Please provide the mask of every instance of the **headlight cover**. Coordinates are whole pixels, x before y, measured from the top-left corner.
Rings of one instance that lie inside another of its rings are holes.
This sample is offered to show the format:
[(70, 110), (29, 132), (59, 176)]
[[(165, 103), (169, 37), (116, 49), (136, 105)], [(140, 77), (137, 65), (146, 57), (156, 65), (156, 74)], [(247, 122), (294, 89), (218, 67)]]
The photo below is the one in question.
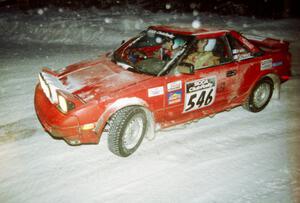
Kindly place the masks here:
[(66, 113), (71, 110), (75, 108), (75, 106), (73, 102), (67, 100), (64, 96), (60, 95), (58, 95), (58, 107), (61, 112)]
[(59, 79), (59, 78), (54, 75), (51, 74), (46, 72), (43, 72), (39, 73), (39, 78), (40, 84), (46, 96), (52, 104), (58, 104), (58, 99), (57, 90), (62, 90), (66, 92), (68, 92), (63, 85)]
[(81, 100), (77, 101), (77, 97), (76, 99), (65, 87), (61, 82), (57, 76), (52, 74), (53, 73), (43, 72), (39, 73), (39, 79), (41, 87), (44, 93), (51, 103), (56, 105), (56, 106), (62, 113), (66, 113), (75, 108), (75, 104), (82, 102)]
[(40, 74), (39, 75), (39, 80), (42, 88), (47, 98), (50, 98), (51, 94), (50, 96), (50, 88), (49, 87), (42, 78)]
[(58, 98), (58, 104), (60, 109), (65, 113), (68, 111), (67, 102), (65, 98), (63, 96), (59, 95)]

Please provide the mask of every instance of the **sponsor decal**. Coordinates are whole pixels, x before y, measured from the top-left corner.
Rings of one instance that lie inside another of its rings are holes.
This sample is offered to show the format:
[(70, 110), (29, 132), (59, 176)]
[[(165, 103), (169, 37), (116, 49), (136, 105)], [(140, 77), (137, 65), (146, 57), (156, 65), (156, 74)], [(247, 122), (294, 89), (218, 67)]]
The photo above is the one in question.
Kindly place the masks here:
[(159, 86), (161, 87), (157, 87), (148, 89), (148, 97), (152, 97), (160, 95), (163, 95), (164, 93), (164, 91), (163, 86)]
[(181, 102), (182, 94), (182, 90), (176, 90), (178, 91), (169, 92), (168, 95), (168, 104), (170, 104), (168, 105), (177, 103)]
[(146, 31), (150, 34), (158, 34), (163, 36), (168, 37), (172, 39), (175, 37), (173, 34), (161, 31), (155, 30), (149, 29), (151, 30)]
[(240, 49), (234, 49), (232, 50), (233, 56), (234, 59), (237, 60), (242, 60), (250, 58), (254, 58), (253, 57), (250, 52), (249, 53), (246, 49), (242, 48)]
[(180, 80), (178, 81), (172, 82), (167, 84), (167, 86), (168, 92), (169, 92), (181, 89), (182, 87), (182, 81)]
[(251, 53), (243, 53), (245, 54), (240, 54), (238, 58), (240, 60), (244, 60), (249, 58), (253, 58), (253, 56), (251, 56)]
[(283, 61), (276, 61), (278, 62), (274, 62), (272, 65), (272, 67), (275, 67), (283, 65)]
[(272, 68), (272, 58), (264, 60), (261, 61), (261, 65), (260, 69), (263, 70), (269, 69)]
[(208, 106), (210, 106), (214, 101), (216, 93), (217, 80), (215, 76), (211, 76), (213, 77), (209, 77), (192, 81), (186, 83), (186, 92), (185, 97), (184, 112), (188, 112), (202, 108)]
[(252, 50), (253, 48), (254, 50), (254, 45), (251, 44), (246, 38), (242, 37), (240, 37), (240, 39), (246, 46)]

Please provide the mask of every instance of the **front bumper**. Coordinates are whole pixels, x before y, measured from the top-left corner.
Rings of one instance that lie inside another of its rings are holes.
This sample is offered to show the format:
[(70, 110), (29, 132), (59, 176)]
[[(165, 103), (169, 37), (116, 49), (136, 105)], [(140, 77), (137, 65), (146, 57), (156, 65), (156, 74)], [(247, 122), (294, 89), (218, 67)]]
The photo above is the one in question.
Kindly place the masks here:
[(99, 138), (93, 129), (89, 130), (82, 130), (78, 119), (75, 115), (69, 115), (61, 113), (54, 104), (51, 103), (45, 95), (40, 85), (37, 85), (35, 91), (34, 103), (37, 116), (44, 129), (51, 135), (56, 138), (64, 139), (68, 144), (72, 145), (76, 145), (90, 143), (99, 143)]

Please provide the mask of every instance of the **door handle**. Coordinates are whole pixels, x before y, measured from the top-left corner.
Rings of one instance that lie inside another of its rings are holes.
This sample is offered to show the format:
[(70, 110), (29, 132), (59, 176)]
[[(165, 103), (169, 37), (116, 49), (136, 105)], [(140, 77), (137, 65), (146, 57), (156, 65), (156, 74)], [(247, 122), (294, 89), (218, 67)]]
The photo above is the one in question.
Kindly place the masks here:
[(231, 77), (237, 74), (237, 70), (230, 70), (226, 72), (226, 77)]

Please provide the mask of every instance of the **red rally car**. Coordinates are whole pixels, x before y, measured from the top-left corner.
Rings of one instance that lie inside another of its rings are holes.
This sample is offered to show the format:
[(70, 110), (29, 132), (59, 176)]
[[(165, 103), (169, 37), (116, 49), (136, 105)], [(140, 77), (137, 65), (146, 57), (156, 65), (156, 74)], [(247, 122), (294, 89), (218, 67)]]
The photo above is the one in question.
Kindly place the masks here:
[(36, 113), (45, 130), (54, 137), (61, 138), (71, 145), (77, 145), (87, 143), (98, 143), (102, 133), (108, 129), (108, 147), (116, 155), (125, 157), (131, 155), (140, 145), (144, 137), (152, 138), (156, 129), (163, 128), (197, 119), (241, 105), (246, 109), (252, 112), (258, 112), (265, 108), (272, 96), (279, 97), (281, 83), (288, 80), (291, 75), (291, 55), (289, 51), (289, 43), (285, 41), (255, 36), (245, 36), (233, 30), (207, 29), (196, 29), (167, 26), (151, 26), (137, 36), (124, 43), (117, 49), (94, 60), (80, 62), (57, 71), (46, 68), (39, 74), (39, 82), (36, 87), (34, 100)]

